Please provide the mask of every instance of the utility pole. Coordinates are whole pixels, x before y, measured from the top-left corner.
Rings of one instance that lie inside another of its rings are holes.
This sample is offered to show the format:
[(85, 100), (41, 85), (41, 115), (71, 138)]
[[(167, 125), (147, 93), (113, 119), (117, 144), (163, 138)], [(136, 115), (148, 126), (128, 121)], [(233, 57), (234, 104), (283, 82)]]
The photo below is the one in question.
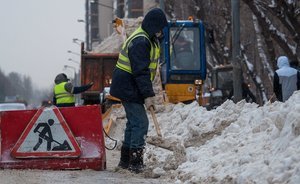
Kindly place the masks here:
[(128, 14), (127, 18), (132, 18), (132, 0), (127, 0), (127, 6)]
[[(80, 80), (79, 82), (80, 77), (79, 73), (76, 72), (76, 68), (72, 66), (68, 65), (64, 65), (64, 69), (68, 69), (68, 68), (73, 70), (74, 71), (74, 75), (73, 84), (75, 86), (79, 86), (80, 84)], [(75, 99), (77, 105), (78, 104), (80, 103), (80, 97), (77, 95), (75, 95)], [(80, 73), (80, 70), (79, 71)]]
[(160, 0), (159, 3), (160, 3), (160, 7), (163, 11), (164, 13), (165, 11), (164, 0)]
[(242, 98), (242, 77), (241, 66), (240, 41), (240, 0), (231, 0), (232, 18), (232, 56), (233, 76), (233, 88), (234, 102), (238, 102), (243, 99)]
[(90, 45), (90, 39), (89, 24), (89, 17), (90, 11), (89, 4), (90, 6), (89, 1), (90, 0), (86, 0), (85, 6), (86, 10), (85, 19), (85, 23), (86, 39), (86, 50), (90, 51), (91, 50)]

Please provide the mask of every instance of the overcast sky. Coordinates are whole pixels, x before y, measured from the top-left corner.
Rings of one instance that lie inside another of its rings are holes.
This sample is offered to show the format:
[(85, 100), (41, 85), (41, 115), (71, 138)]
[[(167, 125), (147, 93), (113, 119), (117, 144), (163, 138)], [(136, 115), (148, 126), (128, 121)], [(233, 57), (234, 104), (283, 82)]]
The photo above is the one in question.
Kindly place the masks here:
[(40, 88), (47, 88), (52, 86), (55, 77), (59, 72), (64, 72), (68, 75), (74, 76), (74, 69), (64, 69), (64, 65), (68, 65), (79, 68), (79, 65), (74, 62), (67, 60), (70, 58), (76, 61), (80, 62), (80, 56), (66, 52), (69, 50), (76, 53), (80, 53), (80, 46), (72, 42), (74, 37), (81, 40), (85, 40), (84, 23), (77, 22), (78, 19), (84, 19), (85, 13), (85, 0), (0, 0), (0, 11), (1, 23), (0, 30), (0, 68), (6, 75), (13, 71), (31, 77), (33, 83)]

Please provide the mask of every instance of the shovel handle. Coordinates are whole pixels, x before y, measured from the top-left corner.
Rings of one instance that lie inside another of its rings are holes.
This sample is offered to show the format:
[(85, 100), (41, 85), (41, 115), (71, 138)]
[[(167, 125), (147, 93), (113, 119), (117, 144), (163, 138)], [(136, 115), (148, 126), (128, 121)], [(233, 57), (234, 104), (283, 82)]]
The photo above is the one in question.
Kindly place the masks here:
[[(47, 141), (49, 140), (46, 139), (51, 139), (49, 141), (54, 142), (60, 145), (62, 145), (62, 144), (52, 138), (52, 139), (49, 137), (45, 135), (44, 137), (38, 136), (41, 138)], [(36, 132), (41, 133), (41, 132), (37, 130)]]
[(158, 136), (161, 137), (162, 137), (161, 131), (157, 120), (156, 115), (155, 115), (153, 106), (151, 106), (150, 109), (149, 109), (152, 116), (152, 117), (156, 131)]
[(268, 101), (268, 102), (272, 102), (271, 101), (275, 96), (275, 92), (270, 98)]

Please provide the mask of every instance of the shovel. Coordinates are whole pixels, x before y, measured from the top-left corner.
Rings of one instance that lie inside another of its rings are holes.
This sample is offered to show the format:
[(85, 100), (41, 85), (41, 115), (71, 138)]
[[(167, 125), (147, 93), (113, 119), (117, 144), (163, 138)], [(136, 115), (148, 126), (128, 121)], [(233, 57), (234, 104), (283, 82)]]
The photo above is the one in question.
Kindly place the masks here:
[(150, 113), (151, 113), (155, 128), (158, 136), (161, 137), (162, 137), (161, 131), (157, 120), (156, 115), (155, 115), (153, 106), (151, 106), (150, 109)]
[(179, 140), (169, 139), (171, 140), (162, 139), (162, 135), (161, 132), (156, 116), (154, 112), (154, 109), (152, 105), (149, 110), (150, 110), (156, 131), (158, 136), (151, 137), (147, 137), (146, 141), (147, 143), (170, 151), (174, 151), (179, 149), (178, 146), (180, 141)]
[(108, 136), (111, 129), (112, 124), (115, 122), (116, 122), (117, 117), (113, 114), (112, 113), (108, 123), (105, 127), (104, 129), (105, 129), (106, 134), (108, 134)]

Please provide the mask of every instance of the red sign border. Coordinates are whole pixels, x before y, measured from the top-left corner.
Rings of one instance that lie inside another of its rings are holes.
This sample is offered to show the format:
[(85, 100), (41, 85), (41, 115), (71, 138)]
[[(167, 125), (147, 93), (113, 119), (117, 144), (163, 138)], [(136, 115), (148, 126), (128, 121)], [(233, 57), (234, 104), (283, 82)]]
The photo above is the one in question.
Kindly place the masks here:
[(69, 139), (75, 151), (67, 151), (69, 152), (63, 151), (56, 151), (36, 152), (18, 152), (18, 150), (23, 143), (30, 132), (35, 123), (42, 113), (44, 111), (45, 107), (39, 108), (38, 110), (24, 130), (21, 135), (17, 142), (14, 146), (11, 152), (12, 157), (19, 158), (31, 158), (35, 157), (44, 158), (75, 158), (80, 157), (81, 153), (81, 151), (80, 147), (68, 125), (57, 107), (53, 106), (52, 109)]

